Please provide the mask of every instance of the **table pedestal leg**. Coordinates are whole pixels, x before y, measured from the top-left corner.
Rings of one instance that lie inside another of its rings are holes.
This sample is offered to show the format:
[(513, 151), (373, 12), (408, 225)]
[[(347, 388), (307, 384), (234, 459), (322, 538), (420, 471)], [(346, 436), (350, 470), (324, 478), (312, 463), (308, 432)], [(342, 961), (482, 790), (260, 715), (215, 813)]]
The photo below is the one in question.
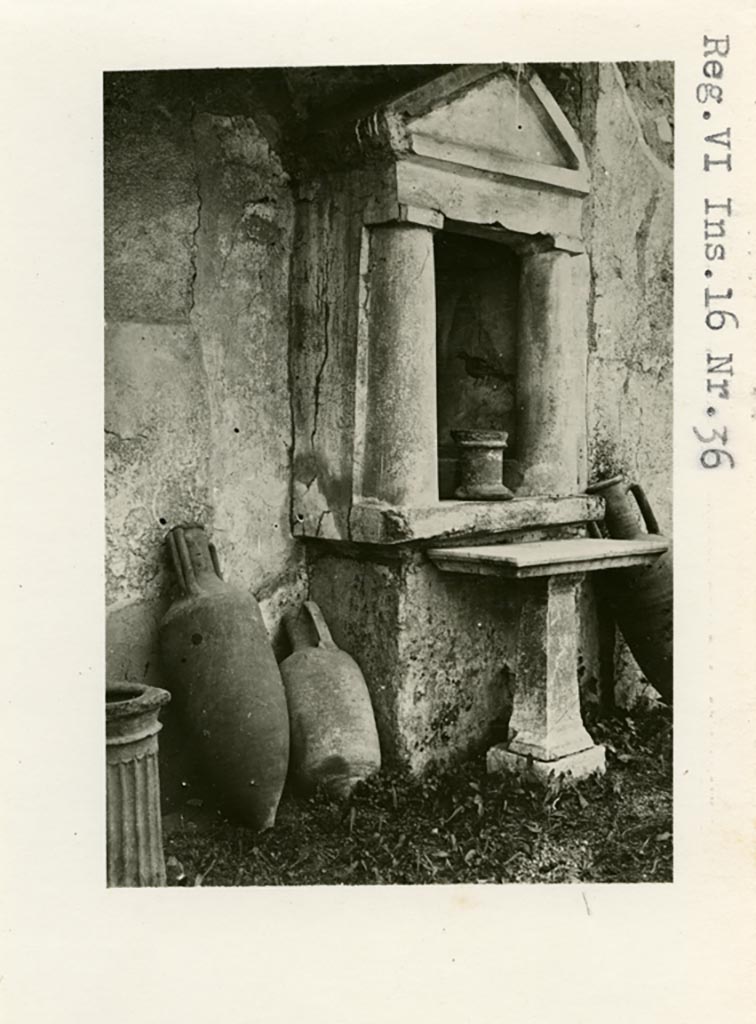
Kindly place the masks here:
[(501, 770), (518, 770), (528, 765), (540, 776), (571, 774), (575, 779), (606, 770), (604, 746), (594, 744), (583, 724), (580, 709), (577, 670), (577, 644), (578, 626), (576, 594), (582, 576), (570, 574), (522, 580), (523, 600), (518, 632), (515, 689), (508, 741), (488, 750), (487, 762), (489, 773)]

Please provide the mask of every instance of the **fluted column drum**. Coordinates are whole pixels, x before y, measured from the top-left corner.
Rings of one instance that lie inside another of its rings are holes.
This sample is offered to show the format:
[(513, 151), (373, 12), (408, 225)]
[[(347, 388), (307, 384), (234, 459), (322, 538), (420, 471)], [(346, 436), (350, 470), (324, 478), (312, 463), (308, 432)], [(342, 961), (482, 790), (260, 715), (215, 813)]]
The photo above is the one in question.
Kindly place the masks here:
[(107, 803), (107, 883), (109, 887), (136, 886), (162, 886), (166, 881), (161, 825), (157, 735), (161, 727), (158, 717), (159, 709), (170, 700), (170, 694), (164, 690), (130, 682), (119, 682), (108, 686), (106, 693)]

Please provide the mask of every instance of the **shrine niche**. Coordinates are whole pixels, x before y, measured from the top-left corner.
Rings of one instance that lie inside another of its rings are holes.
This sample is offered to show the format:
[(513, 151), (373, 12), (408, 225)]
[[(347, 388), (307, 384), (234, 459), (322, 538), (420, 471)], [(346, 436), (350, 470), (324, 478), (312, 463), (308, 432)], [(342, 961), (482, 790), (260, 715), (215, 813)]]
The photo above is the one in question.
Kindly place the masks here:
[[(462, 67), (362, 116), (320, 126), (302, 147), (296, 184), (299, 197), (292, 271), (291, 358), (295, 443), (291, 526), (296, 536), (376, 543), (583, 521), (596, 517), (598, 505), (579, 493), (584, 482), (587, 265), (580, 230), (582, 200), (588, 189), (583, 150), (574, 132), (536, 74), (501, 65)], [(521, 475), (514, 503), (454, 501), (457, 458), (451, 431), (461, 429), (497, 429), (509, 434), (506, 458), (517, 463)]]
[(652, 564), (667, 548), (661, 537), (619, 542), (586, 537), (587, 528), (603, 517), (603, 501), (585, 493), (588, 261), (581, 236), (581, 209), (588, 185), (582, 146), (535, 72), (492, 64), (457, 69), (380, 107), (317, 127), (302, 144), (296, 180), (298, 199), (291, 283), (291, 377), (294, 436), (291, 531), (308, 542), (311, 595), (325, 611), (338, 639), (364, 665), (384, 749), (416, 770), (484, 742), (493, 720), (507, 721), (507, 739), (489, 749), (490, 770), (533, 762), (539, 774), (587, 774), (604, 769), (604, 748), (593, 743), (581, 720), (578, 683), (579, 596), (586, 572)]
[(506, 432), (508, 454), (516, 450), (517, 428), (516, 403), (517, 325), (520, 260), (516, 253), (506, 245), (450, 232), (438, 232), (433, 240), (436, 277), (436, 331), (437, 421), (439, 499), (452, 499), (460, 482), (458, 446), (455, 435), (464, 430)]

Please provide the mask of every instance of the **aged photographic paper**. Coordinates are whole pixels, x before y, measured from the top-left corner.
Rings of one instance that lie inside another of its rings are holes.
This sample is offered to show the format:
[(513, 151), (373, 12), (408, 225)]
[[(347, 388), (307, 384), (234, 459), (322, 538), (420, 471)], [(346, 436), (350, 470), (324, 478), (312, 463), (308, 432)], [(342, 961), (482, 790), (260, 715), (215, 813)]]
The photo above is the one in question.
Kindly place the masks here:
[[(203, 1018), (213, 1010), (242, 1020), (443, 1018), (502, 1012), (532, 1021), (749, 1020), (754, 993), (753, 541), (749, 540), (756, 392), (752, 337), (753, 123), (749, 86), (754, 10), (746, 4), (665, 6), (448, 4), (432, 8), (222, 4), (204, 11), (171, 4), (6, 11), (9, 88), (9, 410), (4, 474), (11, 513), (4, 608), (10, 641), (6, 685), (4, 941), (0, 988), (7, 1020)], [(128, 733), (129, 700), (153, 716)], [(107, 766), (103, 741), (104, 684), (110, 686)]]

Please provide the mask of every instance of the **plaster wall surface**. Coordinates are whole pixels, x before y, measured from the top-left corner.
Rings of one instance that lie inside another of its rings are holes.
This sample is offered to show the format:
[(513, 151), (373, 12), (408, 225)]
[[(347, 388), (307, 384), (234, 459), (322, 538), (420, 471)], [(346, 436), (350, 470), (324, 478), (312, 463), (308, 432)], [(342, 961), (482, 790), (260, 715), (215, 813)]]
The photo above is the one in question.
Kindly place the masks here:
[(361, 251), (364, 247), (360, 220), (352, 214), (365, 203), (350, 175), (332, 175), (326, 186), (314, 189), (297, 203), (295, 241), (292, 263), (291, 290), (290, 350), (294, 439), (293, 509), (300, 522), (311, 517), (318, 525), (319, 536), (347, 536), (346, 522), (334, 521), (338, 508), (349, 509), (353, 491), (352, 462), (355, 440), (355, 379)]
[[(294, 209), (287, 178), (252, 119), (203, 111), (201, 101), (174, 90), (168, 75), (139, 73), (108, 76), (106, 83), (105, 164), (106, 351), (107, 676), (162, 684), (156, 640), (158, 622), (172, 595), (172, 575), (162, 543), (169, 527), (189, 520), (204, 524), (217, 547), (226, 579), (258, 595), (269, 631), (281, 651), (280, 620), (285, 609), (304, 594), (304, 561), (289, 528), (291, 421), (288, 381), (288, 272)], [(171, 711), (166, 711), (163, 747), (172, 748)]]
[(593, 299), (588, 366), (588, 404), (589, 456), (594, 477), (621, 470), (642, 484), (653, 505), (662, 530), (671, 530), (672, 433), (673, 179), (670, 147), (666, 140), (673, 115), (672, 64), (656, 65), (653, 74), (656, 84), (666, 81), (666, 88), (651, 95), (639, 91), (638, 80), (651, 74), (646, 65), (624, 65), (625, 74), (615, 65), (599, 65), (595, 83), (595, 132), (589, 152), (593, 186), (586, 210), (590, 248)]
[[(585, 208), (585, 235), (589, 242), (592, 281), (588, 357), (587, 421), (589, 472), (592, 480), (621, 472), (644, 487), (664, 534), (672, 534), (673, 204), (672, 135), (674, 121), (673, 64), (661, 62), (583, 66), (583, 126), (593, 187)], [(632, 657), (620, 642), (616, 654), (617, 694), (621, 703), (631, 703), (645, 690)]]

